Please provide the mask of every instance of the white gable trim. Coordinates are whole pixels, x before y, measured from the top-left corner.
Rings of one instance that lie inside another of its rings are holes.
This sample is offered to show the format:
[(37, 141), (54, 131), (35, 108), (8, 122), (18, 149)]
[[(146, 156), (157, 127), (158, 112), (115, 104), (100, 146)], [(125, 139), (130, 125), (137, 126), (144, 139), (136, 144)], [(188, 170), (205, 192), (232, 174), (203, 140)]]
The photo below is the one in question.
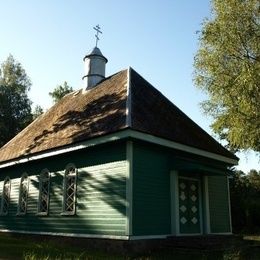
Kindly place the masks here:
[(217, 154), (216, 154), (196, 148), (185, 145), (171, 141), (166, 139), (143, 133), (130, 129), (126, 129), (121, 131), (103, 136), (91, 139), (80, 143), (69, 145), (68, 146), (41, 152), (35, 155), (30, 155), (25, 158), (19, 159), (15, 159), (5, 163), (0, 163), (0, 168), (4, 168), (10, 166), (36, 160), (53, 156), (70, 152), (87, 148), (93, 146), (106, 143), (111, 142), (125, 138), (130, 137), (144, 141), (183, 151), (189, 153), (202, 156), (208, 158), (220, 161), (231, 164), (237, 165), (239, 161)]

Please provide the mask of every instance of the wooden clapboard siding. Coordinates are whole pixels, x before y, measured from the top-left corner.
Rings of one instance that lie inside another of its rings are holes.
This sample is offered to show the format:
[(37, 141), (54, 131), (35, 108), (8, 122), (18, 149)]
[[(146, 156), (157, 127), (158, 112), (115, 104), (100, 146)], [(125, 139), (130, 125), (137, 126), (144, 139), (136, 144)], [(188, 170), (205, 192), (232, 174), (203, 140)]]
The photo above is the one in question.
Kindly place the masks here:
[[(202, 181), (204, 174), (209, 176), (209, 197), (211, 228), (211, 232), (216, 233), (226, 233), (230, 232), (227, 185), (226, 180), (226, 176), (216, 174), (214, 169), (220, 165), (216, 162), (207, 160), (205, 162), (201, 159), (197, 161), (197, 165), (187, 166), (183, 160), (177, 161), (180, 154), (175, 151), (156, 146), (149, 145), (141, 142), (134, 142), (133, 157), (133, 235), (150, 235), (171, 234), (171, 220), (175, 226), (176, 216), (174, 216), (170, 219), (170, 208), (176, 205), (171, 205), (170, 196), (170, 172), (174, 170), (178, 171), (179, 176), (195, 178)], [(204, 198), (207, 194), (202, 194), (202, 212), (205, 212), (206, 206)], [(206, 163), (208, 171), (200, 171), (200, 166)], [(189, 159), (196, 160), (196, 156), (189, 156)], [(210, 172), (210, 164), (212, 164), (212, 172)], [(203, 221), (206, 221), (206, 216), (204, 216)], [(182, 154), (184, 158), (188, 155)], [(179, 172), (179, 168), (184, 169)], [(176, 186), (172, 185), (172, 190)], [(206, 229), (205, 223), (204, 228)]]
[[(8, 216), (0, 216), (0, 229), (5, 230), (12, 230), (32, 232), (43, 232), (85, 234), (118, 235), (125, 235), (126, 225), (126, 166), (125, 155), (126, 147), (125, 143), (116, 143), (112, 146), (107, 146), (97, 147), (59, 156), (52, 158), (29, 163), (23, 165), (10, 168), (0, 172), (0, 191), (2, 192), (3, 183), (6, 176), (10, 176), (11, 180), (11, 198)], [(65, 216), (61, 215), (62, 211), (63, 191), (63, 179), (65, 167), (69, 163), (74, 163), (78, 170), (77, 181), (77, 210), (75, 216)], [(48, 168), (51, 174), (49, 216), (37, 216), (37, 207), (39, 191), (39, 181), (38, 179), (41, 169)], [(23, 216), (16, 216), (19, 197), (20, 176), (25, 172), (29, 175), (29, 193), (27, 205), (27, 214)]]
[[(126, 145), (125, 141), (88, 148), (83, 150), (30, 162), (0, 170), (0, 197), (2, 192), (3, 182), (7, 175), (11, 177), (11, 200), (8, 216), (0, 216), (0, 229), (33, 232), (48, 232), (64, 234), (123, 236), (127, 237), (130, 223), (133, 236), (162, 235), (171, 234), (171, 222), (176, 223), (176, 216), (171, 216), (171, 206), (170, 172), (175, 170), (183, 177), (187, 176), (202, 179), (203, 174), (208, 175), (209, 205), (211, 233), (217, 233), (230, 232), (227, 185), (225, 176), (217, 176), (213, 171), (212, 175), (207, 172), (200, 172), (197, 167), (204, 164), (202, 158), (195, 164), (187, 165), (185, 160), (178, 161), (179, 157), (196, 160), (196, 156), (192, 156), (159, 146), (133, 140), (132, 177), (132, 194), (128, 194), (126, 189), (129, 163), (126, 159)], [(78, 170), (77, 185), (77, 210), (75, 216), (62, 216), (63, 190), (63, 178), (67, 163), (73, 163)], [(51, 175), (49, 216), (37, 216), (37, 210), (39, 181), (38, 177), (44, 168), (48, 169)], [(28, 175), (30, 180), (27, 212), (26, 216), (17, 216), (17, 206), (19, 195), (20, 178), (25, 171)], [(128, 204), (126, 195), (132, 198), (132, 219), (128, 219), (127, 212)], [(214, 165), (214, 161), (206, 162), (208, 170), (211, 164)]]
[(133, 154), (133, 235), (153, 235), (170, 234), (171, 227), (170, 204), (170, 174), (167, 156), (164, 151), (157, 147), (148, 146), (140, 143), (134, 143)]
[(226, 233), (231, 232), (230, 224), (229, 209), (229, 201), (228, 194), (227, 177), (225, 176), (208, 176), (208, 181), (209, 201), (210, 223), (211, 234), (212, 233)]
[(84, 216), (84, 218), (88, 223), (90, 229), (96, 225), (98, 225), (103, 229), (112, 229), (118, 232), (121, 232), (120, 235), (125, 235), (126, 215), (126, 178), (125, 180), (126, 172), (126, 164), (125, 160), (120, 162), (116, 162), (90, 167), (80, 169), (78, 176), (79, 176), (78, 180), (79, 184), (77, 192), (77, 201), (78, 209), (77, 214), (80, 216)]

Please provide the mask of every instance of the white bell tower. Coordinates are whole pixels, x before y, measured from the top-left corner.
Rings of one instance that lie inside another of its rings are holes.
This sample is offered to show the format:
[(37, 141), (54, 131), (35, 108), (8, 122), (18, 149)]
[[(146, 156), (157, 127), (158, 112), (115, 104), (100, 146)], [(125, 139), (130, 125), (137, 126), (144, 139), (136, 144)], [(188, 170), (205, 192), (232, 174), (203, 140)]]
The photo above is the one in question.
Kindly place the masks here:
[(105, 78), (105, 67), (108, 60), (104, 57), (97, 45), (99, 39), (98, 37), (98, 33), (102, 33), (98, 24), (97, 26), (93, 28), (97, 31), (96, 35), (96, 45), (93, 49), (90, 54), (86, 55), (83, 60), (84, 62), (84, 66), (85, 74), (83, 78), (84, 84), (84, 90), (87, 90), (92, 88), (102, 80)]

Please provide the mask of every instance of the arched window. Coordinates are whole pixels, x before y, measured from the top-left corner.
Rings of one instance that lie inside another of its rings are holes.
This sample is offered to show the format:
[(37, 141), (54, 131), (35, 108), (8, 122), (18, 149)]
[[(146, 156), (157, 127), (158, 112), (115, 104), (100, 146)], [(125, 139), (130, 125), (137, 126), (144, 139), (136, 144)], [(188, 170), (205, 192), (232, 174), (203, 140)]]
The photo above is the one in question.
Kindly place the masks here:
[(63, 214), (70, 215), (74, 215), (76, 212), (76, 198), (77, 178), (77, 170), (73, 164), (69, 164), (66, 168), (64, 178), (64, 186), (63, 205)]
[(41, 172), (39, 182), (39, 190), (38, 209), (38, 214), (42, 215), (46, 215), (48, 214), (49, 206), (49, 199), (50, 181), (50, 175), (48, 170), (46, 169), (45, 169)]
[(29, 189), (29, 179), (27, 175), (28, 174), (23, 174), (22, 178), (21, 178), (19, 194), (18, 212), (17, 213), (18, 215), (22, 215), (26, 214), (27, 208), (27, 201)]
[(1, 215), (7, 215), (8, 213), (9, 204), (10, 200), (11, 183), (11, 181), (9, 177), (6, 177), (6, 179), (4, 181), (2, 195), (1, 211)]

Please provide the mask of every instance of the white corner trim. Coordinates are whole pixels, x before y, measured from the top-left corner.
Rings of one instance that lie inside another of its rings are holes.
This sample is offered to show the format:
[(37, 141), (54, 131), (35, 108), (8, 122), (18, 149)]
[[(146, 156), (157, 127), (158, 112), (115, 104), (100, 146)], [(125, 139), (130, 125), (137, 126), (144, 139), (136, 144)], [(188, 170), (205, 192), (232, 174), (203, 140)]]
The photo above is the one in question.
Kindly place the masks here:
[(208, 158), (236, 165), (238, 164), (238, 161), (227, 157), (209, 152), (196, 148), (181, 144), (148, 134), (142, 133), (141, 132), (129, 129), (126, 129), (121, 131), (103, 136), (98, 137), (76, 144), (69, 145), (65, 147), (58, 148), (41, 152), (35, 155), (30, 155), (25, 158), (20, 159), (16, 159), (6, 162), (0, 163), (0, 168), (4, 168), (10, 166), (36, 160), (53, 156), (70, 152), (87, 148), (93, 146), (106, 143), (111, 142), (125, 138), (130, 137), (141, 140), (171, 148), (183, 151), (189, 153), (199, 155)]
[(106, 239), (125, 240), (129, 240), (129, 236), (123, 236), (111, 235), (85, 234), (69, 233), (65, 233), (47, 232), (42, 232), (30, 231), (16, 230), (2, 229), (0, 232), (7, 233), (17, 233), (26, 234), (41, 235), (60, 236), (69, 237), (88, 238), (97, 238)]
[(133, 202), (133, 142), (131, 141), (127, 141), (126, 148), (126, 159), (127, 163), (126, 178), (126, 234), (130, 236), (131, 234), (132, 236), (132, 222)]
[(132, 124), (132, 120), (131, 115), (132, 111), (131, 104), (131, 67), (129, 67), (127, 71), (127, 92), (126, 109), (126, 126), (130, 127)]

